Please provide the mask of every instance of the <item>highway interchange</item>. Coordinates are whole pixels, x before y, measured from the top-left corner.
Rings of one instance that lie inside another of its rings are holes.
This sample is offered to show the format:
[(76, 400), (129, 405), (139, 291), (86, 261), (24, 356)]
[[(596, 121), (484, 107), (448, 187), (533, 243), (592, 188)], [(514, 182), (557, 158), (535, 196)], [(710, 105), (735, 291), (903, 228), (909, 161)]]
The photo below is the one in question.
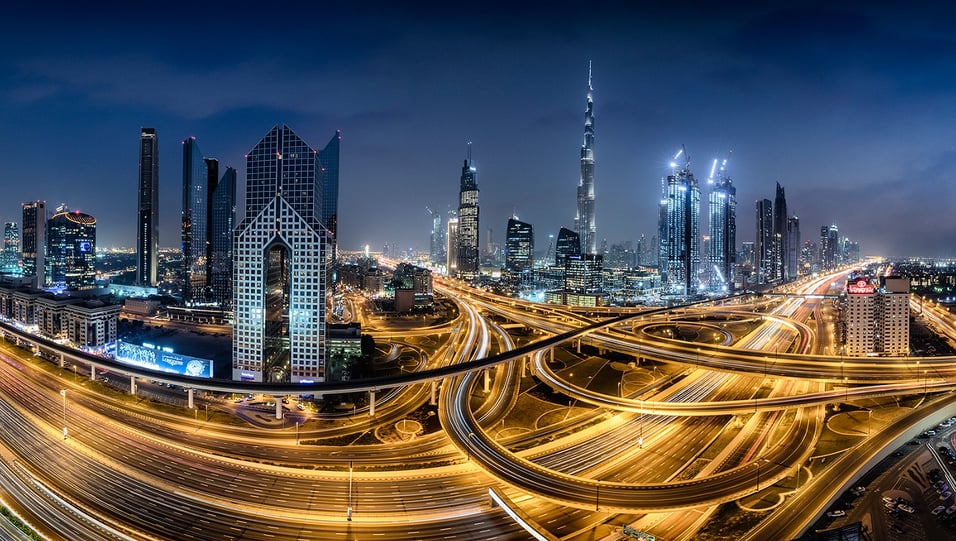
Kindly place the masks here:
[[(817, 488), (795, 494), (751, 535), (755, 539), (782, 539), (797, 536), (867, 464), (887, 454), (894, 444), (911, 437), (927, 419), (954, 411), (951, 396), (956, 368), (953, 358), (861, 359), (834, 357), (825, 294), (839, 276), (828, 276), (801, 286), (811, 297), (731, 299), (721, 305), (623, 313), (614, 318), (498, 297), (446, 280), (436, 288), (458, 304), (459, 318), (440, 329), (401, 332), (406, 341), (419, 334), (442, 338), (420, 370), (367, 383), (330, 387), (328, 392), (376, 390), (380, 401), (373, 417), (364, 408), (346, 423), (326, 421), (268, 429), (221, 424), (141, 405), (138, 401), (102, 393), (100, 386), (8, 346), (0, 352), (0, 450), (3, 505), (14, 511), (42, 537), (56, 539), (526, 539), (532, 536), (489, 499), (489, 488), (506, 495), (545, 539), (619, 539), (622, 523), (646, 527), (663, 539), (689, 539), (719, 504), (752, 494), (794, 474), (807, 460), (824, 428), (825, 405), (884, 396), (932, 395), (936, 397), (850, 449), (838, 463), (811, 481)], [(383, 445), (309, 445), (327, 438), (361, 434), (392, 425), (434, 399), (443, 430)], [(634, 374), (651, 372), (646, 382), (603, 391), (561, 368), (571, 362), (592, 363), (592, 349), (635, 358)], [(538, 384), (572, 399), (562, 420), (512, 433), (501, 430), (529, 400), (526, 390)], [(690, 342), (669, 336), (666, 330), (690, 328), (708, 339)], [(258, 387), (277, 396), (302, 393), (302, 387)], [(96, 360), (99, 368), (143, 377), (149, 375)], [(235, 383), (215, 382), (208, 391), (241, 392)], [(506, 327), (534, 329), (517, 343)], [(727, 324), (749, 326), (743, 337), (725, 331)], [(937, 327), (953, 327), (943, 314), (933, 311)], [(201, 388), (202, 382), (167, 377), (169, 381)], [(83, 366), (87, 358), (66, 356), (62, 360)], [(20, 339), (21, 346), (36, 347), (41, 341)], [(398, 334), (381, 330), (377, 338)]]

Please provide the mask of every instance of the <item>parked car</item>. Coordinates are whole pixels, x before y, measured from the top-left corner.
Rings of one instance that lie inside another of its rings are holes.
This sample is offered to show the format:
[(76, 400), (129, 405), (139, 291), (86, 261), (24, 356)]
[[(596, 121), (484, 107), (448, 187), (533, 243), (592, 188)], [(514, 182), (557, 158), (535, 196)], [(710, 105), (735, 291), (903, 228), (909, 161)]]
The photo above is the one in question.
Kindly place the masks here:
[(933, 509), (931, 512), (932, 515), (936, 516), (943, 512), (947, 508), (943, 505), (940, 505)]
[(835, 510), (827, 512), (827, 517), (832, 518), (842, 517), (846, 516), (846, 512), (842, 510)]
[(897, 506), (900, 510), (905, 512), (911, 514), (915, 512), (915, 509), (911, 506), (907, 504), (898, 504)]

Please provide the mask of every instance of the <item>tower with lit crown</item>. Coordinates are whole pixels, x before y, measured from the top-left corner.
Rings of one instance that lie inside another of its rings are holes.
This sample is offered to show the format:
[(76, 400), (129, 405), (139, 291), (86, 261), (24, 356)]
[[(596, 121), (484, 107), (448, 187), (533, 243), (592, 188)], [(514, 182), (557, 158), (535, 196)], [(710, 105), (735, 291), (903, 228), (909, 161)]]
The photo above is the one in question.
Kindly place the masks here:
[(468, 156), (463, 165), (460, 181), (460, 187), (457, 234), (457, 272), (461, 277), (470, 279), (477, 277), (479, 269), (479, 252), (478, 248), (479, 236), (479, 209), (478, 200), (479, 192), (476, 180), (476, 168), (472, 165), (471, 154), (471, 146), (469, 142), (468, 151)]
[(736, 190), (731, 179), (726, 170), (726, 159), (719, 169), (719, 174), (713, 185), (709, 197), (710, 262), (713, 270), (716, 274), (710, 285), (716, 290), (729, 292), (733, 290), (734, 280), (734, 266), (736, 259)]
[(683, 147), (675, 160), (683, 153), (686, 159), (682, 167), (672, 162), (673, 171), (666, 179), (664, 198), (662, 204), (665, 208), (663, 214), (664, 224), (662, 241), (666, 267), (666, 284), (669, 291), (679, 295), (693, 294), (697, 292), (698, 276), (700, 265), (700, 193), (698, 184), (690, 168), (690, 161)]
[(579, 184), (577, 190), (577, 213), (575, 219), (575, 229), (580, 236), (582, 252), (588, 254), (597, 254), (596, 231), (594, 212), (594, 157), (593, 153), (594, 139), (593, 92), (591, 77), (591, 66), (589, 61), (587, 102), (585, 114), (584, 140), (581, 150), (581, 172)]

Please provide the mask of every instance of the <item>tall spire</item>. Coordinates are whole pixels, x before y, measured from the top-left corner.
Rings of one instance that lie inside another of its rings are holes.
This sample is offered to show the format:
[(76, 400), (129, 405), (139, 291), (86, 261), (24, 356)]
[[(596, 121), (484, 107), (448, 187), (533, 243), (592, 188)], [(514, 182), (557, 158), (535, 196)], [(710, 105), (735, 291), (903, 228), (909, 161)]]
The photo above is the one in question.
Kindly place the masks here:
[(581, 150), (581, 175), (577, 191), (577, 212), (575, 220), (575, 228), (580, 237), (582, 252), (588, 254), (597, 254), (596, 232), (594, 214), (594, 158), (593, 154), (594, 136), (592, 69), (591, 62), (589, 59), (588, 84), (584, 131), (584, 140)]

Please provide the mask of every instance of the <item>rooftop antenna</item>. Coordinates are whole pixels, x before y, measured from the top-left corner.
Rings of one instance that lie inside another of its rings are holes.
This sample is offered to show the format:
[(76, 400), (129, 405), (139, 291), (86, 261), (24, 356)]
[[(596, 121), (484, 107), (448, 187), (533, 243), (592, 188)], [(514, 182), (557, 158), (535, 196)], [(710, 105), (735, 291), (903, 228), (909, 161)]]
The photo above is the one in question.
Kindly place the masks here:
[(467, 158), (468, 164), (470, 167), (472, 160), (472, 142), (469, 141), (467, 144)]
[(589, 90), (593, 90), (592, 83), (592, 62), (589, 58), (589, 67), (588, 82), (588, 86)]

